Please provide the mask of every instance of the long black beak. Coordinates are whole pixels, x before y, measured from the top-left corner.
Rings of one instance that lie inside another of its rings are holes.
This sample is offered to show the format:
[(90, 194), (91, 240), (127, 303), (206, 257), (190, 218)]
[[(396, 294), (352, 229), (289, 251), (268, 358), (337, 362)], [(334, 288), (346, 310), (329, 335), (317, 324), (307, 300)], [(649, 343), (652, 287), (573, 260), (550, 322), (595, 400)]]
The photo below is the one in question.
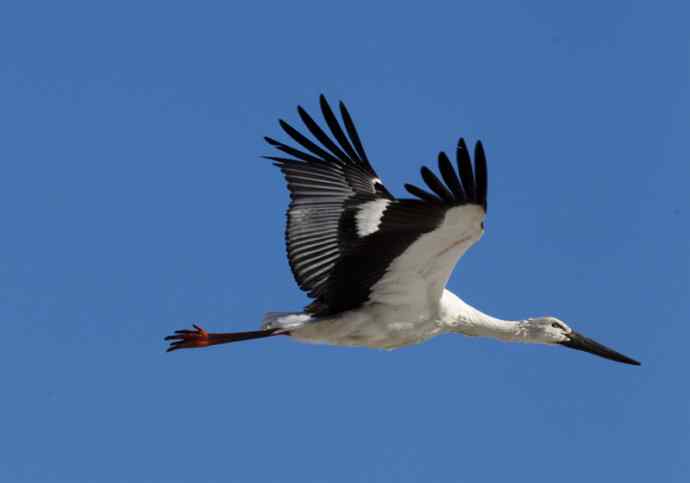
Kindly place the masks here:
[(573, 331), (568, 336), (568, 340), (559, 343), (569, 348), (587, 352), (608, 359), (627, 364), (640, 366), (640, 362), (619, 353), (602, 345), (597, 342), (578, 333)]

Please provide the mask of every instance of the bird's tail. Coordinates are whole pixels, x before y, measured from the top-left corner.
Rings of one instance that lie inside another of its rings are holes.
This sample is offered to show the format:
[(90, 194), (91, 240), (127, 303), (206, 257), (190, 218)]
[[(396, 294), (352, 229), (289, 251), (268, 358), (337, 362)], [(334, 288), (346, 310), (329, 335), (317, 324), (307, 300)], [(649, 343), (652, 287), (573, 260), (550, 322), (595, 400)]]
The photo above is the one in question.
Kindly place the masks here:
[(293, 330), (315, 320), (315, 318), (311, 315), (299, 312), (269, 312), (264, 315), (261, 328), (265, 330), (276, 329)]

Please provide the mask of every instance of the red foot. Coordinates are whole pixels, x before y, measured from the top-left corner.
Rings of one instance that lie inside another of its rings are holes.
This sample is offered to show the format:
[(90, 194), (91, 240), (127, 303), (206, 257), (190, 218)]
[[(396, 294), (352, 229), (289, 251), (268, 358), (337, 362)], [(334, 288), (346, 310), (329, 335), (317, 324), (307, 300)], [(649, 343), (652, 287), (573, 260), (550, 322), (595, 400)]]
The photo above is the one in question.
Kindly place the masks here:
[(192, 324), (195, 330), (190, 330), (184, 329), (175, 331), (174, 335), (167, 336), (164, 340), (171, 341), (166, 353), (174, 350), (186, 348), (199, 348), (208, 346), (210, 340), (208, 332), (201, 327), (195, 324)]

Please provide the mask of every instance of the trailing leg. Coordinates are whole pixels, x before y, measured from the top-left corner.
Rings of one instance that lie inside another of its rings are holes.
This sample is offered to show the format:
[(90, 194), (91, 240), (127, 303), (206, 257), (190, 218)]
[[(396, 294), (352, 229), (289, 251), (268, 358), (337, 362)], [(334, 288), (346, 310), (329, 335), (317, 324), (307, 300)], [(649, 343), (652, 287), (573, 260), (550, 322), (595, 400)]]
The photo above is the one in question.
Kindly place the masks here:
[(201, 348), (213, 345), (222, 344), (246, 340), (256, 339), (279, 335), (290, 335), (286, 329), (280, 328), (267, 329), (254, 331), (225, 333), (210, 333), (197, 325), (193, 324), (194, 330), (178, 330), (172, 335), (165, 337), (165, 341), (170, 341), (170, 345), (166, 352), (188, 348)]

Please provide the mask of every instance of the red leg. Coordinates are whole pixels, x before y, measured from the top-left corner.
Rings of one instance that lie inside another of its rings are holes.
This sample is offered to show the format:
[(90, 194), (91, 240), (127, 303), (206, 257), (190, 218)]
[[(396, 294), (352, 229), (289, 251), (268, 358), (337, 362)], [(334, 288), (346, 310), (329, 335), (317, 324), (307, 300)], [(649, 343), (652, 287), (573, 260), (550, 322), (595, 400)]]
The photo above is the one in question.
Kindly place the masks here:
[(176, 331), (173, 335), (168, 336), (163, 340), (170, 341), (170, 345), (167, 350), (167, 352), (173, 351), (178, 349), (193, 348), (200, 348), (220, 344), (268, 337), (276, 335), (289, 335), (288, 332), (282, 329), (273, 329), (243, 332), (223, 333), (210, 333), (193, 323), (194, 330), (185, 329)]

